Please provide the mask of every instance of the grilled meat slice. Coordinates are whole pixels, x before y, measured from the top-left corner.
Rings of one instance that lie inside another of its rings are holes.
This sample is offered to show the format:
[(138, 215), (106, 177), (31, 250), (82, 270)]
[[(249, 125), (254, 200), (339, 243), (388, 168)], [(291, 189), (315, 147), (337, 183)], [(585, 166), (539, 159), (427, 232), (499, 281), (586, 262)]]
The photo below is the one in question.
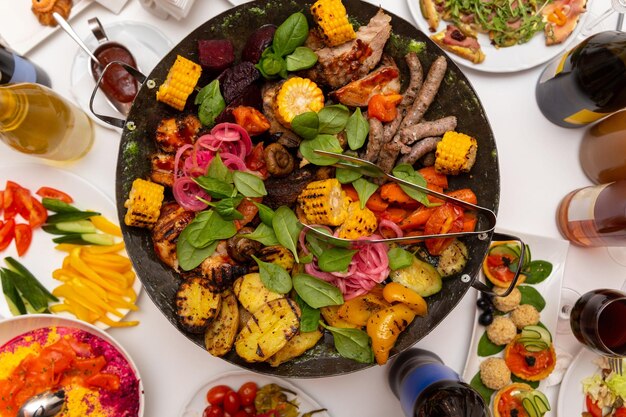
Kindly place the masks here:
[(168, 187), (172, 187), (175, 179), (174, 172), (175, 154), (157, 153), (151, 157), (151, 170), (150, 179), (154, 182)]
[(301, 192), (311, 181), (315, 180), (315, 168), (309, 165), (303, 168), (294, 170), (292, 173), (285, 177), (278, 178), (276, 177), (271, 177), (266, 180), (265, 184), (268, 194), (263, 200), (263, 203), (275, 210), (282, 205), (291, 206), (296, 202), (297, 198)]
[(338, 88), (350, 82), (363, 77), (379, 64), (384, 47), (391, 33), (391, 17), (381, 10), (369, 21), (368, 25), (360, 27), (355, 40), (332, 48), (326, 47), (315, 51), (318, 56), (318, 63), (307, 72), (307, 76), (317, 82), (334, 88)]
[(169, 153), (175, 153), (181, 146), (194, 143), (197, 137), (199, 131), (202, 125), (197, 117), (193, 115), (187, 115), (182, 117), (163, 119), (158, 126), (156, 134), (156, 141), (162, 151)]
[(183, 229), (192, 221), (195, 216), (193, 212), (187, 211), (175, 202), (168, 202), (163, 205), (161, 209), (160, 215), (152, 231), (152, 236), (155, 252), (158, 258), (164, 263), (175, 270), (178, 270), (178, 263), (176, 251), (176, 244), (179, 236)]
[(277, 142), (285, 147), (292, 148), (298, 147), (302, 139), (292, 131), (281, 124), (276, 118), (274, 111), (276, 96), (283, 82), (268, 82), (262, 87), (263, 112), (270, 123), (269, 133), (278, 136)]
[(364, 77), (350, 83), (331, 93), (331, 97), (345, 105), (355, 107), (363, 107), (367, 106), (371, 97), (377, 94), (399, 94), (401, 86), (399, 70), (392, 58), (384, 56), (382, 65), (374, 71)]

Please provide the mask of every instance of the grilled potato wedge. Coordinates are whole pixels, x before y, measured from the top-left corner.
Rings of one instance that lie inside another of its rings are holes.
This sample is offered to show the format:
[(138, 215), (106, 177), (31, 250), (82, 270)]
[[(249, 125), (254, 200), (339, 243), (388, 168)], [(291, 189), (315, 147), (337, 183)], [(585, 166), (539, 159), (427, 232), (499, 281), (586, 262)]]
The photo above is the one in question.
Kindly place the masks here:
[(233, 292), (243, 307), (251, 313), (253, 314), (263, 305), (272, 300), (285, 297), (284, 295), (271, 291), (265, 287), (261, 280), (259, 273), (251, 273), (237, 279), (233, 286)]
[(295, 259), (292, 253), (286, 248), (282, 246), (278, 245), (276, 246), (272, 246), (266, 247), (261, 250), (259, 255), (259, 259), (265, 262), (272, 263), (278, 265), (282, 267), (289, 272), (291, 272), (295, 264)]
[(346, 321), (341, 318), (338, 313), (339, 305), (330, 306), (319, 308), (322, 316), (328, 325), (339, 328), (359, 328), (360, 326)]
[(287, 343), (298, 331), (301, 313), (299, 308), (293, 300), (286, 298), (279, 298), (268, 302), (262, 306), (255, 312), (236, 338), (235, 345), (236, 352), (240, 357), (249, 362), (255, 362), (266, 361), (284, 347)]
[(239, 307), (236, 297), (230, 292), (222, 294), (221, 305), (217, 317), (211, 321), (205, 332), (205, 346), (208, 352), (215, 356), (222, 356), (231, 350), (238, 331), (239, 317)]
[(209, 282), (205, 279), (199, 277), (195, 277), (186, 280), (181, 283), (176, 294), (175, 302), (179, 323), (188, 331), (194, 333), (203, 333), (208, 326), (212, 318), (216, 316), (220, 305), (221, 298), (220, 294), (211, 291)]
[(283, 363), (299, 356), (316, 345), (318, 341), (322, 338), (323, 333), (318, 330), (310, 332), (299, 333), (289, 340), (286, 345), (275, 354), (267, 361), (272, 367), (276, 367)]

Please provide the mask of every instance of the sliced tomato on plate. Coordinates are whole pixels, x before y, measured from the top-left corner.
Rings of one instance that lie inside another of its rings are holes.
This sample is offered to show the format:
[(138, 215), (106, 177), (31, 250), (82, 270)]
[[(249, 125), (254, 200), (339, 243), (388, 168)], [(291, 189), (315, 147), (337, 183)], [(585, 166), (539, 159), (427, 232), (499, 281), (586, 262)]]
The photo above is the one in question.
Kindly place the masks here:
[(41, 202), (33, 197), (31, 197), (31, 209), (29, 219), (29, 223), (32, 228), (36, 228), (42, 225), (46, 222), (48, 216), (48, 212)]
[(64, 192), (51, 187), (47, 187), (43, 186), (37, 190), (36, 194), (43, 198), (57, 199), (69, 204), (74, 201), (71, 196)]
[(11, 242), (14, 236), (15, 228), (15, 222), (13, 218), (9, 218), (6, 222), (0, 222), (0, 251), (1, 251), (7, 248)]
[(587, 395), (586, 398), (586, 404), (587, 410), (592, 416), (593, 417), (602, 417), (602, 410), (592, 398), (591, 396)]
[(26, 224), (15, 224), (14, 234), (18, 256), (23, 256), (26, 252), (31, 244), (32, 238), (32, 230), (30, 226)]
[(7, 181), (5, 189), (3, 193), (3, 204), (4, 216), (5, 220), (14, 218), (18, 214), (20, 213), (20, 207), (18, 204), (16, 193), (21, 187), (16, 183), (12, 181)]

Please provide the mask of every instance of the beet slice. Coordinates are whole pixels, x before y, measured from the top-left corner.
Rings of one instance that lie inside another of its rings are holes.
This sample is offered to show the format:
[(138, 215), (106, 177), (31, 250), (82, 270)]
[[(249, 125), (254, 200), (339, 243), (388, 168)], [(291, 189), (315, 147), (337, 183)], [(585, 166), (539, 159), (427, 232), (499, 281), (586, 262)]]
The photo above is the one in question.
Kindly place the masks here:
[(221, 71), (229, 67), (233, 64), (235, 59), (234, 52), (234, 46), (230, 40), (216, 40), (213, 39), (209, 40), (198, 40), (199, 61), (202, 66), (210, 70), (217, 71)]

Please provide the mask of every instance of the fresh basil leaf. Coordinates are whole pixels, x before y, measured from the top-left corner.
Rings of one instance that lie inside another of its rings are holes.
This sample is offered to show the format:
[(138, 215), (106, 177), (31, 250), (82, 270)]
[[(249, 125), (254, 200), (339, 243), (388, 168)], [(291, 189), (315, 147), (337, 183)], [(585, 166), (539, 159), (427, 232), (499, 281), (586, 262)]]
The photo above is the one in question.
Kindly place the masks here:
[(396, 270), (407, 267), (412, 265), (414, 258), (413, 254), (399, 247), (396, 247), (389, 250), (388, 252), (389, 266), (391, 270)]
[(481, 395), (487, 405), (491, 402), (491, 397), (495, 391), (485, 386), (480, 377), (480, 371), (471, 379), (470, 386), (472, 387)]
[(186, 228), (181, 233), (177, 241), (176, 252), (179, 265), (182, 270), (187, 271), (194, 269), (214, 253), (219, 241), (214, 241), (203, 248), (197, 248), (189, 243), (187, 235), (185, 234)]
[(263, 180), (256, 175), (241, 171), (235, 171), (233, 174), (233, 178), (235, 186), (240, 193), (247, 197), (262, 197), (268, 194), (267, 193)]
[(340, 183), (344, 184), (348, 184), (362, 177), (362, 174), (357, 171), (346, 168), (336, 168), (335, 176)]
[(369, 198), (375, 193), (379, 186), (375, 184), (368, 181), (363, 178), (359, 178), (352, 183), (358, 195), (361, 209), (364, 209)]
[(200, 213), (193, 219), (185, 229), (189, 229), (188, 240), (189, 244), (197, 248), (204, 248), (212, 242), (216, 240), (225, 240), (235, 235), (237, 230), (233, 222), (224, 220), (218, 213), (213, 210), (208, 210)]
[(318, 135), (314, 140), (303, 140), (300, 145), (299, 149), (302, 155), (310, 162), (316, 165), (321, 166), (334, 165), (339, 159), (316, 154), (313, 150), (321, 150), (340, 154), (342, 151), (341, 145), (336, 137), (331, 135)]
[(297, 12), (288, 17), (277, 29), (274, 35), (272, 46), (276, 54), (282, 56), (290, 54), (299, 46), (303, 45), (309, 34), (309, 26), (305, 15), (301, 12)]
[[(426, 187), (427, 185), (426, 181), (423, 176), (414, 170), (413, 167), (407, 164), (400, 164), (393, 168), (392, 172), (395, 177), (419, 186)], [(429, 201), (426, 193), (414, 189), (401, 184), (400, 185), (401, 189), (411, 197), (427, 207), (431, 207), (433, 204)]]
[(261, 203), (260, 203), (253, 201), (253, 204), (258, 208), (259, 212), (259, 216), (262, 222), (266, 225), (270, 227), (272, 226), (272, 223), (275, 213), (271, 208)]
[(262, 261), (253, 255), (252, 257), (256, 262), (259, 267), (260, 278), (266, 288), (274, 292), (281, 294), (287, 294), (292, 288), (292, 279), (288, 272), (282, 267), (276, 264)]
[(344, 130), (348, 121), (349, 115), (349, 111), (347, 107), (340, 104), (327, 106), (325, 107), (318, 112), (319, 122), (319, 133), (322, 134), (334, 135)]
[(237, 210), (237, 208), (243, 199), (243, 197), (239, 196), (238, 197), (234, 197), (223, 199), (214, 205), (214, 208), (224, 220), (240, 220), (244, 218), (243, 214)]
[(206, 177), (211, 177), (222, 181), (231, 184), (233, 183), (232, 172), (224, 164), (221, 158), (219, 153), (217, 153), (209, 165), (207, 169)]
[(194, 181), (212, 197), (218, 199), (229, 198), (232, 196), (234, 189), (233, 185), (219, 179), (207, 176), (201, 176), (193, 179)]
[(327, 282), (307, 274), (300, 273), (295, 275), (293, 278), (293, 286), (299, 296), (309, 305), (314, 308), (319, 308), (334, 305), (340, 305), (344, 303), (344, 299), (342, 293), (338, 288)]
[(526, 280), (523, 282), (526, 284), (537, 284), (543, 281), (549, 277), (553, 270), (553, 266), (550, 262), (541, 260), (536, 260), (530, 262), (523, 270), (523, 274), (526, 275)]
[(298, 252), (297, 247), (302, 226), (300, 224), (297, 217), (291, 209), (286, 206), (281, 206), (276, 211), (272, 222), (272, 226), (277, 239), (280, 244), (290, 250), (294, 256), (296, 263), (299, 263)]
[(291, 127), (294, 132), (301, 137), (306, 140), (312, 140), (316, 138), (319, 132), (319, 118), (317, 113), (312, 111), (302, 113), (294, 117), (291, 122)]
[(246, 238), (259, 242), (265, 246), (274, 246), (280, 244), (277, 239), (274, 230), (270, 227), (263, 223), (260, 223), (254, 231), (248, 234), (244, 234)]
[(295, 300), (299, 307), (301, 311), (300, 324), (299, 328), (300, 332), (312, 332), (318, 330), (319, 326), (320, 316), (320, 310), (313, 308), (306, 303), (301, 297), (296, 294), (295, 296)]
[(261, 61), (257, 65), (257, 67), (263, 75), (267, 78), (273, 78), (281, 74), (282, 71), (286, 69), (286, 63), (284, 59), (280, 56), (275, 54), (269, 54), (261, 58)]
[(321, 270), (325, 272), (342, 272), (347, 271), (353, 257), (358, 251), (347, 249), (334, 247), (323, 252), (318, 259), (318, 265)]
[(291, 72), (298, 71), (310, 68), (314, 66), (318, 62), (318, 57), (316, 53), (308, 47), (301, 46), (296, 48), (294, 52), (285, 58), (286, 65), (286, 69)]
[(220, 91), (219, 80), (216, 79), (203, 88), (196, 97), (195, 104), (199, 104), (198, 115), (199, 119), (204, 126), (213, 126), (217, 117), (226, 107), (225, 101)]
[(534, 288), (528, 285), (518, 285), (517, 287), (522, 294), (520, 304), (529, 304), (533, 306), (540, 312), (545, 308), (546, 302), (542, 295)]
[(486, 332), (484, 332), (478, 343), (477, 352), (478, 356), (485, 357), (494, 355), (502, 351), (507, 346), (503, 345), (497, 345), (490, 341), (488, 337)]
[(353, 150), (360, 149), (364, 144), (369, 132), (369, 123), (363, 115), (359, 107), (357, 107), (353, 114), (349, 118), (345, 127), (346, 134), (349, 147)]
[(374, 354), (371, 345), (371, 339), (364, 330), (349, 328), (338, 328), (322, 324), (324, 328), (330, 331), (333, 335), (335, 347), (340, 355), (346, 358), (354, 360), (363, 363), (373, 363), (374, 359)]

